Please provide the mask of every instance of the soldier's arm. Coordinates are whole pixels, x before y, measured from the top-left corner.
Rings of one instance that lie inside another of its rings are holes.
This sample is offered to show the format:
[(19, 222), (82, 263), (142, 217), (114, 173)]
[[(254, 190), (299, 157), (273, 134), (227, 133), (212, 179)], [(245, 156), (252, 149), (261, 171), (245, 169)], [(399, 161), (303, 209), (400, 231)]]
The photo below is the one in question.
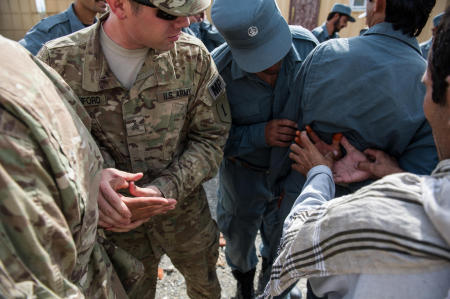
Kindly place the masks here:
[(56, 298), (85, 298), (78, 287), (70, 282), (69, 276), (75, 264), (77, 254), (72, 235), (65, 219), (58, 206), (59, 202), (59, 194), (51, 174), (47, 170), (45, 162), (36, 142), (30, 135), (27, 127), (13, 116), (0, 107), (0, 258), (0, 293), (8, 299), (10, 294), (28, 294), (23, 297)]
[(201, 51), (197, 63), (197, 71), (195, 76), (197, 84), (194, 99), (189, 105), (187, 114), (188, 128), (187, 143), (181, 156), (174, 160), (168, 169), (163, 171), (159, 177), (151, 183), (159, 189), (166, 198), (173, 198), (179, 201), (183, 199), (188, 195), (204, 181), (215, 175), (223, 157), (223, 148), (227, 138), (231, 120), (230, 110), (224, 87), (224, 83), (218, 73), (216, 67), (208, 53)]

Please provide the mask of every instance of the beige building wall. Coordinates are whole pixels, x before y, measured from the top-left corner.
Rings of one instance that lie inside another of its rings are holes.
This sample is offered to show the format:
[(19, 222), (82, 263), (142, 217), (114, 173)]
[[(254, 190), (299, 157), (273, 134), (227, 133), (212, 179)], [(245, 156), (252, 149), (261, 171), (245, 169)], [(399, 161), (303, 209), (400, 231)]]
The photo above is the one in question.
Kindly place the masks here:
[(73, 0), (46, 0), (46, 14), (41, 15), (37, 12), (36, 7), (35, 0), (0, 0), (0, 34), (6, 37), (14, 40), (18, 40), (22, 38), (28, 30), (42, 18), (51, 15), (64, 11)]
[[(36, 10), (35, 0), (0, 0), (0, 34), (12, 39), (17, 40), (21, 39), (27, 31), (43, 17), (55, 14), (64, 11), (73, 0), (45, 0), (47, 11), (45, 15), (39, 15)], [(450, 0), (437, 0), (430, 19), (418, 39), (421, 42), (431, 38), (432, 17), (445, 10), (446, 7), (450, 5)], [(343, 29), (340, 33), (341, 37), (346, 37), (357, 36), (360, 30), (365, 27), (365, 19), (357, 19), (362, 12), (352, 12), (357, 22), (353, 23), (349, 23), (348, 27)], [(334, 3), (342, 3), (348, 5), (350, 1), (346, 0), (316, 0), (321, 1), (318, 22), (318, 26), (324, 22)], [(277, 3), (285, 19), (288, 20), (290, 9), (290, 0), (276, 0)]]
[[(444, 11), (446, 7), (450, 5), (450, 0), (436, 0), (436, 4), (431, 14), (431, 16), (419, 37), (418, 36), (418, 41), (421, 42), (428, 40), (431, 36), (431, 30), (433, 26), (432, 22), (432, 18), (439, 13)], [(366, 27), (365, 22), (365, 18), (359, 19), (358, 17), (363, 11), (359, 12), (353, 12), (352, 15), (357, 21), (354, 23), (349, 22), (347, 27), (341, 30), (338, 34), (342, 37), (350, 37), (359, 35), (359, 32), (361, 29)], [(325, 22), (329, 12), (335, 3), (340, 3), (348, 5), (351, 3), (347, 0), (320, 0), (321, 2), (319, 15), (318, 20), (318, 26)], [(282, 1), (288, 1), (286, 0), (279, 0)]]

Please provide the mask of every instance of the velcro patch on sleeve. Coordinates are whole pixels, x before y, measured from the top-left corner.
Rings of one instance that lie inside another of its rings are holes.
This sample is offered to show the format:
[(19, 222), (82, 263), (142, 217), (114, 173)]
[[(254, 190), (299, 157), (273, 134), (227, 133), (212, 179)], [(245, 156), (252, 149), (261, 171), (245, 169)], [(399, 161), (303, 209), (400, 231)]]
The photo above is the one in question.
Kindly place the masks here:
[(225, 91), (226, 84), (222, 77), (218, 74), (217, 76), (212, 79), (208, 85), (208, 90), (212, 98), (215, 100)]

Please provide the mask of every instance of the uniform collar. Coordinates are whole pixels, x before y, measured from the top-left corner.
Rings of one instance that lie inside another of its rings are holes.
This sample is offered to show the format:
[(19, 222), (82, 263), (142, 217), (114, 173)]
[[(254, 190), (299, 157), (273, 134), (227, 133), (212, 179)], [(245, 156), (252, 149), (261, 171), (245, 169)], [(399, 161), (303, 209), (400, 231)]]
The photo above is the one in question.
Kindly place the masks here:
[(407, 44), (411, 47), (415, 49), (420, 55), (422, 53), (421, 52), (419, 44), (416, 38), (405, 34), (400, 31), (402, 30), (394, 30), (393, 25), (392, 23), (384, 22), (375, 25), (369, 28), (363, 35), (384, 35), (401, 41)]
[[(74, 5), (73, 2), (65, 12), (66, 16), (67, 16), (71, 27), (71, 31), (74, 32), (82, 29), (86, 27), (85, 26), (78, 18), (75, 13), (74, 9)], [(97, 18), (95, 18), (94, 21), (95, 24), (97, 22)]]

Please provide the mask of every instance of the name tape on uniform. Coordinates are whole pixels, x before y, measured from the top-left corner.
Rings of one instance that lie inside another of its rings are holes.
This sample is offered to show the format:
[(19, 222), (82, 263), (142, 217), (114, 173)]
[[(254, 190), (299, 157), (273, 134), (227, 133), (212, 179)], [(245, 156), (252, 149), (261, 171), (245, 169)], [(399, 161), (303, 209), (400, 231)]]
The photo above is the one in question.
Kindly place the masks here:
[(98, 95), (100, 96), (95, 95), (97, 96), (80, 96), (79, 99), (83, 106), (88, 106), (105, 105), (106, 103), (106, 99), (104, 95)]

